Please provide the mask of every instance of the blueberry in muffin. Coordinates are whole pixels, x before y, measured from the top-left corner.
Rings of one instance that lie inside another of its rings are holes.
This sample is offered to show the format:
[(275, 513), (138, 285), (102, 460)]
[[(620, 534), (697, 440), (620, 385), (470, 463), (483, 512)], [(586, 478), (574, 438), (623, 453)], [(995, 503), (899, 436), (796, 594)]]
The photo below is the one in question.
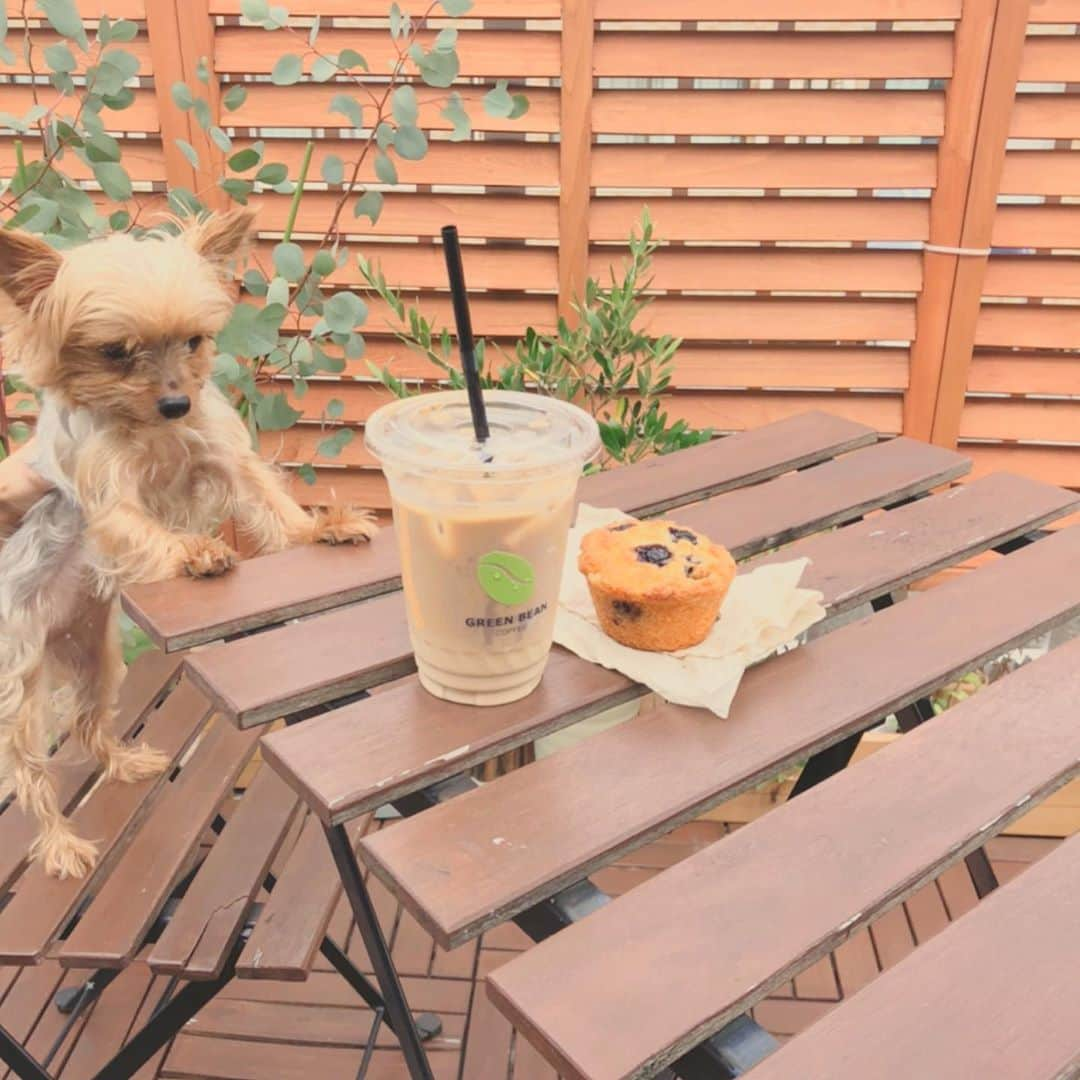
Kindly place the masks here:
[(582, 539), (578, 565), (587, 580), (601, 627), (613, 639), (629, 647), (652, 651), (676, 651), (702, 642), (712, 627), (735, 574), (735, 563), (727, 550), (696, 531), (665, 520), (622, 523), (593, 530)]

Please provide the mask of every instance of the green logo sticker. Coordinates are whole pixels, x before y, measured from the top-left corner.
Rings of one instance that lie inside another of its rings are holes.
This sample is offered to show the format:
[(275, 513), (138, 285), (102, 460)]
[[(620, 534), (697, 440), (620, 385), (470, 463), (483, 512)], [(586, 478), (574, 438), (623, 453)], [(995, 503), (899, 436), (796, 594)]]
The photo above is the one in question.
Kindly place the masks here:
[(521, 556), (496, 550), (481, 557), (477, 565), (477, 577), (480, 585), (487, 596), (497, 603), (507, 606), (513, 606), (527, 603), (534, 593), (535, 577), (531, 564)]

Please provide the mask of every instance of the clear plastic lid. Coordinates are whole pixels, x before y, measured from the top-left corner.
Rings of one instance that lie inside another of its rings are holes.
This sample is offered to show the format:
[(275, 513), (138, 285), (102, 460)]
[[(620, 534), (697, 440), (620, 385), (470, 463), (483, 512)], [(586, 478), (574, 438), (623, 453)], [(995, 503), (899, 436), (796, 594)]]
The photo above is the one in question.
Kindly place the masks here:
[(488, 477), (503, 479), (570, 467), (579, 469), (598, 454), (600, 443), (598, 427), (592, 416), (576, 406), (556, 399), (520, 392), (496, 390), (483, 393), (491, 437), (481, 445), (475, 438), (466, 391), (449, 391), (418, 395), (383, 406), (368, 419), (365, 429), (365, 444), (384, 466), (443, 474), (467, 480)]

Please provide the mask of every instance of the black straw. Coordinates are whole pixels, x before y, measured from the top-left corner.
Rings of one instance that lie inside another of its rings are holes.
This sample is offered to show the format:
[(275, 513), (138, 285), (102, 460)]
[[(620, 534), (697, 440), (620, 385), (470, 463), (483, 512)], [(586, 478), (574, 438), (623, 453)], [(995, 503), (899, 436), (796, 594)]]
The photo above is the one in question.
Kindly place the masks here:
[(478, 442), (483, 443), (489, 438), (490, 433), (477, 369), (471, 321), (457, 229), (451, 224), (441, 229), (462, 365), (475, 434)]

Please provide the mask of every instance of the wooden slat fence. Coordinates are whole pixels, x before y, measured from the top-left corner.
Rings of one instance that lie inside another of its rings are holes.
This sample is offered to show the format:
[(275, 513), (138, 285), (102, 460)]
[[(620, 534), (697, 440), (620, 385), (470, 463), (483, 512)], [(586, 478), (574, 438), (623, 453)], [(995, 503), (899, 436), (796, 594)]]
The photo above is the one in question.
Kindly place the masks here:
[[(469, 142), (453, 143), (437, 132), (425, 161), (401, 164), (401, 181), (375, 226), (348, 218), (358, 243), (431, 317), (451, 321), (437, 230), (455, 220), (464, 239), (477, 331), (507, 344), (528, 325), (550, 329), (586, 277), (619, 262), (627, 233), (647, 203), (665, 245), (656, 258), (651, 326), (684, 337), (670, 409), (724, 433), (820, 406), (890, 434), (902, 432), (972, 453), (978, 473), (1003, 467), (1076, 488), (1080, 483), (1080, 0), (667, 0), (478, 0), (458, 25), (462, 74), (477, 130)], [(141, 33), (131, 47), (143, 60), (134, 107), (117, 116), (140, 202), (174, 184), (211, 189), (215, 153), (193, 120), (170, 103), (172, 82), (193, 79), (199, 56), (209, 55), (215, 116), (239, 146), (260, 137), (274, 144), (267, 157), (298, 167), (306, 138), (318, 139), (312, 178), (326, 153), (349, 157), (347, 119), (326, 111), (334, 84), (271, 85), (268, 72), (295, 41), (242, 23), (239, 0), (79, 0), (88, 20), (105, 11), (139, 20)], [(301, 403), (306, 420), (290, 431), (264, 436), (265, 451), (289, 465), (312, 460), (326, 402), (342, 399), (345, 422), (358, 428), (387, 395), (359, 359), (341, 377), (314, 382)], [(378, 73), (389, 47), (384, 0), (294, 0), (288, 7), (298, 28), (321, 16), (321, 48), (357, 48)], [(358, 438), (334, 462), (318, 460), (318, 483), (297, 490), (311, 501), (335, 496), (386, 507), (385, 484)], [(377, 309), (367, 325), (368, 358), (391, 361), (397, 374), (430, 379), (435, 371), (392, 340)], [(531, 109), (521, 121), (492, 120), (478, 100), (500, 76), (529, 94)], [(315, 240), (336, 196), (316, 179), (301, 205), (296, 240)], [(267, 191), (258, 196), (265, 254), (282, 233), (289, 198)], [(17, 111), (29, 96), (21, 57), (15, 69), (0, 69), (6, 111)], [(219, 93), (242, 80), (250, 93), (237, 112), (216, 110)], [(207, 170), (199, 174), (174, 146), (176, 136), (194, 143)], [(422, 115), (438, 123), (438, 91), (421, 89)], [(14, 167), (11, 138), (0, 133), (0, 176)], [(17, 34), (22, 0), (4, 0)], [(358, 284), (356, 266), (345, 266), (334, 281)]]

